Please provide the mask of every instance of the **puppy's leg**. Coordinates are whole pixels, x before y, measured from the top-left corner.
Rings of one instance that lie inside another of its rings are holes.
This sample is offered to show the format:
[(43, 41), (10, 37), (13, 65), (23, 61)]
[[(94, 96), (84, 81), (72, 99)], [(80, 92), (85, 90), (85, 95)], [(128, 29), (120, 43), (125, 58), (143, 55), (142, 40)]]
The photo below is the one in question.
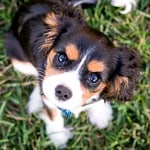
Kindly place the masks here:
[(40, 114), (40, 118), (45, 122), (46, 126), (46, 132), (49, 137), (56, 147), (58, 147), (62, 148), (66, 147), (66, 144), (69, 139), (73, 137), (72, 133), (71, 133), (69, 128), (65, 128), (64, 125), (64, 120), (62, 116), (61, 117), (61, 112), (59, 110), (55, 109), (51, 109), (48, 114), (47, 110), (44, 109), (43, 113)]
[(21, 45), (19, 40), (16, 35), (17, 33), (14, 32), (14, 29), (10, 29), (9, 32), (6, 33), (5, 41), (5, 45), (7, 53), (7, 55), (8, 55), (15, 70), (19, 71), (24, 74), (27, 75), (39, 76), (38, 75), (38, 73), (36, 69), (29, 61), (23, 49), (22, 45)]
[(38, 76), (38, 73), (34, 66), (29, 62), (20, 61), (16, 59), (11, 59), (11, 61), (13, 65), (14, 69), (26, 75), (29, 75)]
[(28, 113), (31, 113), (29, 114), (38, 112), (41, 110), (42, 110), (43, 107), (42, 100), (40, 93), (39, 85), (36, 85), (36, 86), (31, 94), (29, 98), (29, 102), (28, 102), (27, 107)]
[(109, 103), (105, 102), (103, 101), (105, 100), (101, 100), (94, 105), (88, 109), (88, 115), (90, 120), (93, 125), (95, 125), (99, 128), (106, 128), (111, 120), (112, 120), (112, 109)]

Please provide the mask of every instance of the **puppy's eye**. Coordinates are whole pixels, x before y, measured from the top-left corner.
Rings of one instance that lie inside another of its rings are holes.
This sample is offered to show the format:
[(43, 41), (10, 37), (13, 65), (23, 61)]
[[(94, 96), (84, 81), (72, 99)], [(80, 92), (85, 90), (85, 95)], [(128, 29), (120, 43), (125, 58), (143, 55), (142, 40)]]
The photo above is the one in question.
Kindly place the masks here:
[(101, 77), (99, 72), (93, 72), (89, 73), (89, 74), (87, 78), (86, 84), (88, 85), (86, 85), (90, 90), (94, 90), (97, 86), (98, 88), (98, 84), (99, 85), (101, 81)]
[(62, 53), (59, 53), (58, 56), (58, 62), (62, 64), (66, 64), (64, 63), (68, 61), (67, 55), (66, 57), (66, 54)]
[(98, 73), (91, 73), (89, 76), (89, 81), (93, 83), (94, 83), (98, 82), (99, 78), (99, 77)]
[(67, 64), (68, 66), (70, 62), (66, 54), (61, 52), (59, 53), (57, 53), (54, 59), (54, 65), (55, 67), (60, 69), (64, 69), (65, 66), (66, 68)]

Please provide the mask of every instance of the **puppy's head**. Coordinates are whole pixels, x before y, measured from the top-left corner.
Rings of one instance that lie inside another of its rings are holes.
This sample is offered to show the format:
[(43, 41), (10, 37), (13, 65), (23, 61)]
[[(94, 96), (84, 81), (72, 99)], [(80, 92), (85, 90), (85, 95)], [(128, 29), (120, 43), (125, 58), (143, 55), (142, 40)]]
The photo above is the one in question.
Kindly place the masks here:
[(108, 39), (105, 35), (98, 31), (89, 27), (83, 22), (80, 21), (73, 18), (58, 16), (53, 13), (49, 13), (44, 20), (46, 25), (48, 26), (49, 30), (45, 35), (45, 41), (42, 47), (43, 51), (45, 49), (46, 56), (45, 67), (45, 74), (42, 81), (42, 91), (49, 101), (53, 102), (56, 106), (72, 110), (85, 104), (93, 98), (97, 99), (102, 98), (105, 100), (110, 100), (114, 98), (123, 101), (129, 100), (133, 94), (134, 88), (139, 76), (140, 68), (139, 55), (134, 51), (128, 48), (124, 47), (118, 48), (114, 47), (112, 43)]

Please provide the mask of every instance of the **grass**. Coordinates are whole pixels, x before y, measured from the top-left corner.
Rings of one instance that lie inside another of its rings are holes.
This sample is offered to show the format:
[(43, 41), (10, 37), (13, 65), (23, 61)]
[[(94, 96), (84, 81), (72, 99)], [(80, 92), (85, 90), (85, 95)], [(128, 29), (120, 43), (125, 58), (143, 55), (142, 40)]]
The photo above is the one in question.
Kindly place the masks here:
[[(74, 137), (68, 142), (68, 150), (76, 150), (80, 149), (85, 150), (150, 150), (150, 13), (150, 7), (148, 7), (149, 0), (140, 0), (138, 4), (137, 9), (126, 15), (119, 14), (120, 8), (115, 8), (109, 5), (107, 1), (101, 1), (94, 7), (84, 11), (86, 18), (90, 25), (100, 30), (110, 37), (114, 41), (115, 45), (127, 45), (140, 52), (142, 61), (142, 69), (140, 81), (136, 88), (134, 97), (131, 102), (122, 103), (112, 102), (112, 106), (114, 111), (114, 118), (108, 129), (99, 130), (90, 124), (88, 119), (85, 113), (82, 114), (78, 120), (71, 119), (66, 121), (75, 128), (74, 133)], [(5, 53), (4, 42), (4, 35), (11, 23), (11, 19), (18, 8), (18, 4), (20, 4), (24, 1), (14, 0), (1, 0), (0, 5), (0, 150), (48, 150), (54, 150), (53, 144), (50, 141), (45, 134), (45, 130), (44, 123), (38, 119), (36, 115), (29, 116), (26, 111), (26, 105), (29, 94), (30, 94), (35, 83), (34, 79), (30, 77), (26, 77), (23, 75), (14, 71)]]

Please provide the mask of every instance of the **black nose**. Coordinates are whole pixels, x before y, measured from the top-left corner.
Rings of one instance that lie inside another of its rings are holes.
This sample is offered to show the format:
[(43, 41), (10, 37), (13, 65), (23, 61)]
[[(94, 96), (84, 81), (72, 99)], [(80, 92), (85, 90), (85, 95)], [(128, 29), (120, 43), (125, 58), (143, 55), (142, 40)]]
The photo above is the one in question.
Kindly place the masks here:
[(72, 92), (66, 87), (62, 85), (58, 85), (55, 89), (55, 93), (56, 97), (60, 100), (64, 100), (63, 101), (67, 100), (72, 97)]

